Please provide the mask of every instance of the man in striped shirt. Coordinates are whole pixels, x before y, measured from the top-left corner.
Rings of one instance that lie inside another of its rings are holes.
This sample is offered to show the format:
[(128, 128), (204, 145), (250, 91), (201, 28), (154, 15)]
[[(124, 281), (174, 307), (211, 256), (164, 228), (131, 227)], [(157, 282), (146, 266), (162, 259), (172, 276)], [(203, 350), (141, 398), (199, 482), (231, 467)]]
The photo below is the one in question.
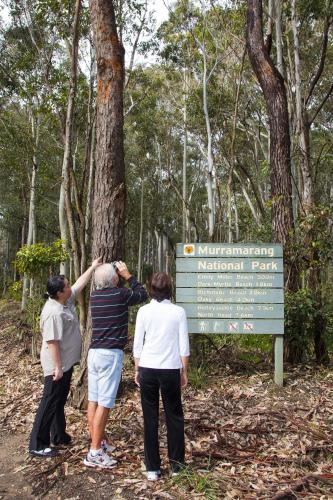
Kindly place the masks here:
[[(114, 405), (121, 376), (123, 355), (123, 350), (127, 342), (128, 328), (128, 306), (139, 304), (146, 301), (148, 297), (145, 289), (129, 272), (125, 263), (120, 261), (113, 264), (104, 264), (96, 269), (94, 278), (95, 288), (91, 295), (90, 302), (92, 325), (92, 337), (88, 357), (88, 422), (91, 439), (91, 447), (84, 461), (85, 465), (92, 467), (110, 468), (116, 465), (116, 461), (106, 453), (114, 451), (114, 447), (110, 446), (105, 438), (105, 429), (109, 412)], [(129, 288), (119, 286), (119, 277), (124, 278), (129, 283)]]

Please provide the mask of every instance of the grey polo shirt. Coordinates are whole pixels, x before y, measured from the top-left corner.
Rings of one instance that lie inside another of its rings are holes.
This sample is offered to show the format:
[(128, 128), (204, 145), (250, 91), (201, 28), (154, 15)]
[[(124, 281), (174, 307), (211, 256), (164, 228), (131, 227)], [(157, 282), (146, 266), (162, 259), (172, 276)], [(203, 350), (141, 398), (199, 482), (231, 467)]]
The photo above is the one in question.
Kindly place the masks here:
[(53, 375), (54, 369), (54, 363), (50, 355), (47, 342), (53, 340), (59, 341), (60, 352), (63, 371), (68, 371), (72, 366), (80, 361), (81, 347), (81, 337), (78, 318), (75, 307), (75, 296), (76, 292), (74, 287), (72, 287), (72, 294), (64, 306), (50, 297), (46, 302), (41, 313), (40, 326), (43, 339), (41, 351), (40, 355), (44, 376)]

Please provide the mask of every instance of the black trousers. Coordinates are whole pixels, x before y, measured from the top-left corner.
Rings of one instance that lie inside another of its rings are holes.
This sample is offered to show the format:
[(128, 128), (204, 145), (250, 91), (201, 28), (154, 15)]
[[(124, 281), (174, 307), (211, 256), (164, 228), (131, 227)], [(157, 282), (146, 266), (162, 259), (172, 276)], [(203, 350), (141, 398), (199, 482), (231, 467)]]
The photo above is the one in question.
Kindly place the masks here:
[(65, 443), (69, 441), (70, 437), (66, 432), (66, 423), (64, 411), (65, 404), (69, 393), (73, 367), (64, 373), (62, 378), (55, 382), (52, 375), (44, 377), (44, 388), (42, 397), (36, 414), (35, 419), (30, 437), (29, 450), (40, 450), (49, 447), (51, 442), (55, 444)]
[(159, 391), (161, 393), (165, 414), (167, 430), (168, 454), (171, 467), (174, 472), (179, 470), (180, 465), (184, 463), (185, 446), (184, 437), (184, 419), (181, 398), (180, 369), (156, 369), (139, 367), (141, 400), (144, 420), (144, 445), (146, 469), (149, 471), (156, 471), (160, 469), (161, 460), (160, 460), (158, 435), (159, 419)]

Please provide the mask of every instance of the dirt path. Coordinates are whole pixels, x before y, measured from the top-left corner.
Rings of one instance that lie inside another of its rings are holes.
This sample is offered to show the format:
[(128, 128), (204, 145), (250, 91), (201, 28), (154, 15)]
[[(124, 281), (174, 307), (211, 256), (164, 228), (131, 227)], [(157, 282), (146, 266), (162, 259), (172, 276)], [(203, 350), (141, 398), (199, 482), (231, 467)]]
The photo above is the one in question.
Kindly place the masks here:
[(23, 471), (26, 466), (25, 458), (26, 446), (26, 437), (21, 435), (11, 435), (7, 434), (0, 437), (0, 499), (31, 499), (36, 497), (31, 495), (31, 487), (24, 478)]
[(86, 413), (67, 404), (66, 409), (68, 431), (74, 438), (73, 447), (61, 451), (58, 458), (44, 460), (28, 457), (27, 450), (28, 437), (43, 388), (43, 381), (39, 364), (29, 354), (31, 335), (25, 324), (19, 317), (18, 306), (0, 302), (0, 499), (91, 500), (109, 499), (116, 500), (199, 500), (205, 499), (248, 500), (265, 500), (271, 498), (305, 498), (309, 500), (333, 500), (333, 476), (332, 465), (333, 443), (332, 433), (333, 415), (333, 367), (302, 366), (286, 369), (284, 389), (276, 388), (272, 381), (272, 369), (270, 364), (240, 363), (239, 351), (223, 350), (223, 360), (220, 352), (213, 351), (207, 365), (207, 374), (193, 373), (191, 383), (184, 393), (187, 469), (177, 478), (170, 478), (167, 459), (165, 420), (161, 419), (162, 480), (152, 484), (144, 477), (142, 419), (140, 397), (133, 381), (133, 368), (130, 356), (126, 353), (124, 371), (124, 390), (110, 416), (107, 431), (117, 447), (115, 454), (119, 466), (109, 472), (85, 468), (82, 463), (88, 444)]

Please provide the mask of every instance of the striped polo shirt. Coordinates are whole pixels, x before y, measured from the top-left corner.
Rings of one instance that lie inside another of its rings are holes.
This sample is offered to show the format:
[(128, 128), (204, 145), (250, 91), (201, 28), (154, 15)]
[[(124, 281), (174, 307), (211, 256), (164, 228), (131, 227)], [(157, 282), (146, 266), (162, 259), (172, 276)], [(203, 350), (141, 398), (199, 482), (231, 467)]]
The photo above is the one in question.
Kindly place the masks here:
[(106, 288), (93, 291), (90, 298), (90, 306), (92, 322), (92, 335), (90, 347), (92, 349), (96, 348), (111, 349), (123, 349), (127, 343), (128, 331), (128, 307), (132, 305), (139, 304), (146, 301), (148, 297), (146, 290), (132, 275), (128, 281), (130, 288), (120, 287)]

